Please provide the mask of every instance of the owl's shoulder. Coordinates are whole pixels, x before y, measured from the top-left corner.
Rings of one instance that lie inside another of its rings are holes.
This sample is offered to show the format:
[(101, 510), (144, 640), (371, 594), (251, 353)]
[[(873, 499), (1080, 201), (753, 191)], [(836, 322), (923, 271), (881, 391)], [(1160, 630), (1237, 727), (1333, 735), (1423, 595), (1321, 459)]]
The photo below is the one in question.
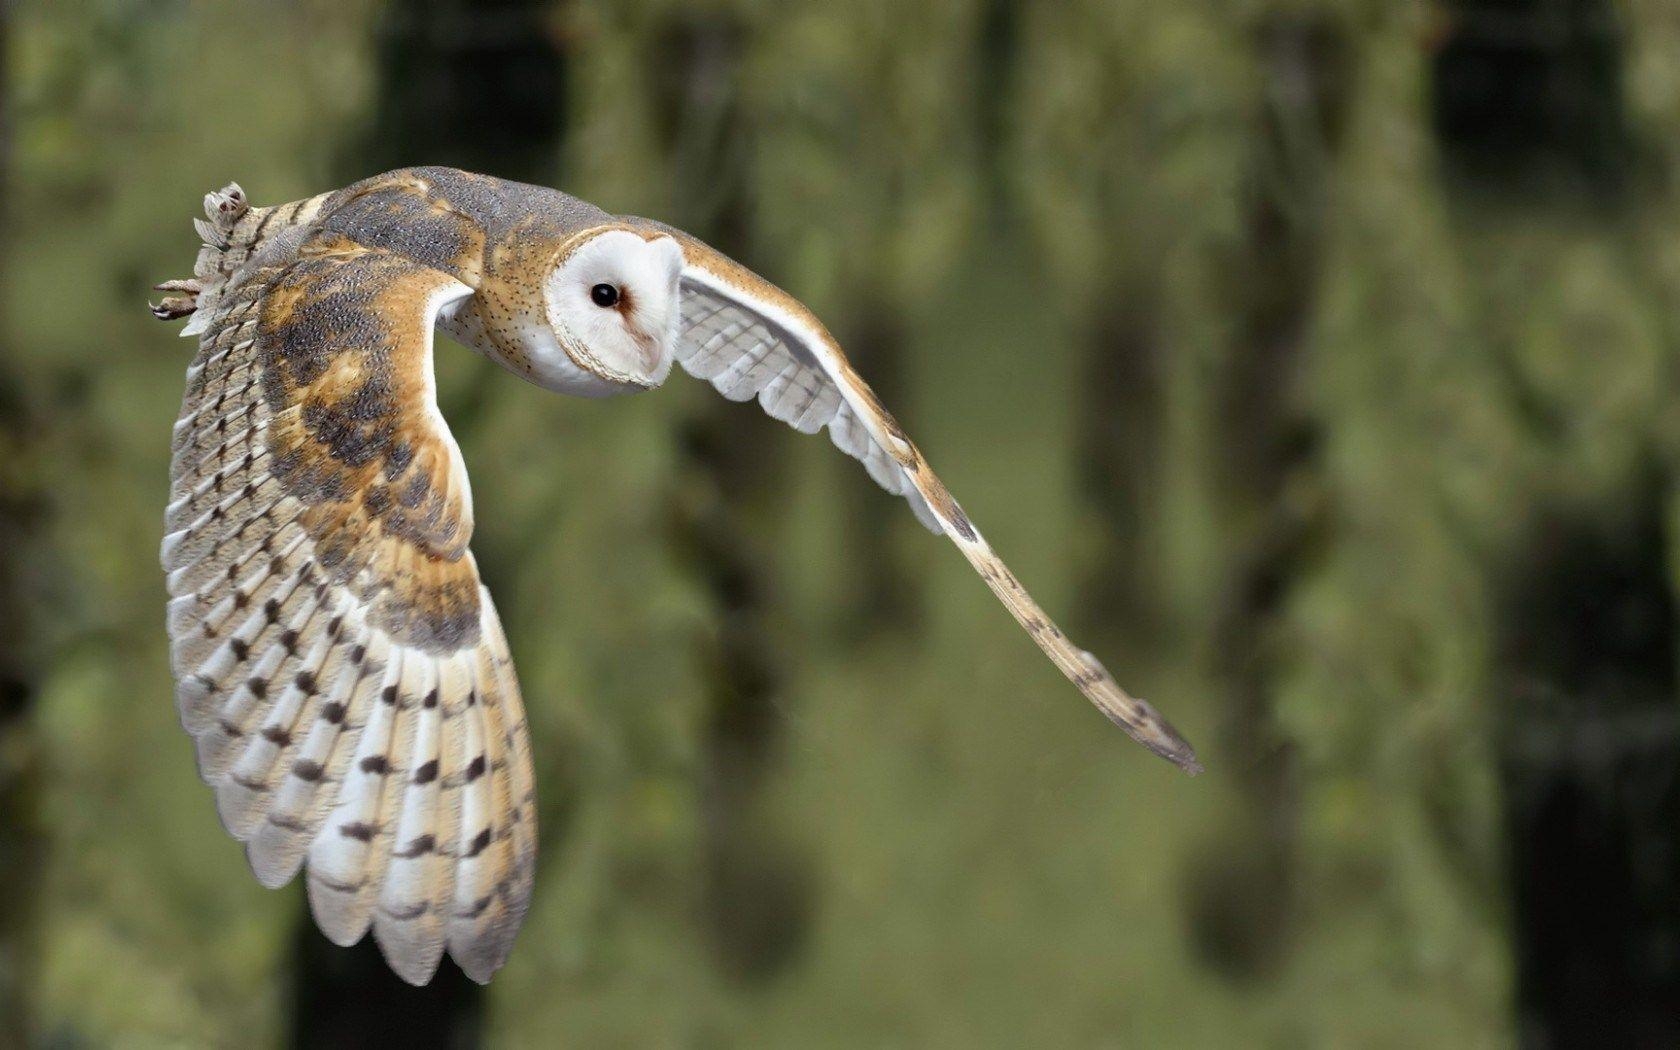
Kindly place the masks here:
[(499, 253), (528, 254), (532, 248), (560, 242), (580, 231), (612, 221), (614, 217), (597, 206), (559, 190), (446, 167), (426, 166), (398, 169), (360, 181), (336, 193), (323, 208), (320, 226), (324, 232), (341, 235), (369, 248), (392, 251), (477, 286), (485, 259)]

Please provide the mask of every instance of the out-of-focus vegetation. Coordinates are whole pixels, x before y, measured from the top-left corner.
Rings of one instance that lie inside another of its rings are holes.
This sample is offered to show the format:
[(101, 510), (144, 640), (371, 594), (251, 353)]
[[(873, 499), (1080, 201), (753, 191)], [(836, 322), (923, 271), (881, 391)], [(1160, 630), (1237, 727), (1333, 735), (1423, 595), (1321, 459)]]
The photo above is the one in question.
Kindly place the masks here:
[[(34, 0), (5, 6), (0, 460), (0, 1046), (311, 1045), (420, 1018), (422, 1036), (498, 1046), (1668, 1046), (1680, 1040), (1680, 729), (1675, 662), (1680, 255), (1680, 10), (1669, 0), (1066, 0), (710, 0), (706, 3)], [(833, 451), (679, 376), (655, 394), (604, 403), (556, 399), (463, 352), (440, 352), (440, 398), (468, 461), (479, 506), (475, 550), (505, 618), (536, 738), (544, 836), (536, 899), (511, 963), (481, 995), (451, 970), (420, 994), (394, 989), (371, 953), (326, 948), (308, 927), (299, 890), (262, 891), (219, 826), (172, 708), (157, 554), (169, 439), (189, 349), (143, 310), (148, 285), (191, 268), (199, 195), (234, 178), (261, 204), (290, 200), (402, 163), (452, 163), (555, 185), (618, 211), (668, 218), (749, 261), (822, 313), (1024, 581), (1199, 745), (1210, 773), (1189, 781), (1128, 743), (1077, 697), (951, 552)]]

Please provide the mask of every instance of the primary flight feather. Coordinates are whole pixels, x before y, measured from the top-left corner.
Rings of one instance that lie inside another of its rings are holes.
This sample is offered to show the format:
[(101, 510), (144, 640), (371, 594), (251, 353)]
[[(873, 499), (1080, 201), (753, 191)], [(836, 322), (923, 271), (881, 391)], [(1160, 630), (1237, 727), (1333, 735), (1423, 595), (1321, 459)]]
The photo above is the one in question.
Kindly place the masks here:
[(613, 215), (557, 191), (439, 167), (392, 171), (329, 194), (270, 208), (252, 208), (237, 184), (207, 196), (195, 277), (158, 286), (174, 294), (152, 308), (159, 318), (191, 317), (183, 332), (200, 338), (175, 432), (162, 558), (171, 597), (168, 622), (180, 714), (227, 829), (244, 843), (258, 880), (279, 887), (303, 869), (315, 921), (335, 943), (352, 944), (371, 929), (389, 964), (405, 981), (427, 983), (445, 951), (481, 983), (505, 962), (530, 900), (536, 845), (532, 765), (522, 701), (498, 618), (471, 556), (472, 498), (462, 459), (435, 402), (431, 348), (436, 327), (535, 385), (591, 398), (656, 388), (677, 363), (734, 401), (756, 398), (767, 413), (809, 434), (823, 429), (935, 533), (948, 535), (1040, 647), (1102, 712), (1140, 743), (1192, 773), (1200, 769), (1188, 744), (1147, 704), (1126, 694), (1095, 658), (1069, 641), (1020, 586), (814, 315), (794, 298), (691, 236), (651, 220)]

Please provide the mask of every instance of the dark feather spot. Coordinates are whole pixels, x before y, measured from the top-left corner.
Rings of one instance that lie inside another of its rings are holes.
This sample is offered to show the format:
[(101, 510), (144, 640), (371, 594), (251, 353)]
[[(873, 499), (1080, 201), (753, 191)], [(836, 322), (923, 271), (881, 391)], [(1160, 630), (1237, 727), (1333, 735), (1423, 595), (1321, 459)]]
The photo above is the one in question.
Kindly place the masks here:
[(256, 678), (247, 679), (246, 686), (249, 692), (256, 698), (260, 700), (266, 697), (268, 688), (268, 684), (266, 681)]
[(242, 662), (246, 660), (249, 654), (249, 644), (240, 639), (236, 638), (230, 641), (230, 647), (233, 654), (238, 661)]
[(265, 603), (264, 611), (267, 620), (270, 624), (277, 622), (281, 608), (280, 602), (275, 598), (270, 597)]
[(439, 770), (439, 762), (433, 759), (418, 767), (414, 775), (413, 782), (418, 785), (428, 784), (437, 778)]
[(388, 685), (382, 690), (381, 697), (384, 704), (393, 706), (397, 703), (398, 693), (398, 689), (396, 685)]
[(299, 673), (294, 680), (296, 687), (306, 695), (313, 695), (316, 690), (316, 679), (312, 672), (305, 671)]
[(339, 831), (342, 836), (354, 839), (363, 842), (371, 842), (375, 835), (377, 830), (374, 825), (364, 822), (352, 822), (340, 826)]
[(324, 767), (319, 763), (311, 760), (303, 759), (296, 762), (292, 768), (293, 775), (302, 780), (309, 782), (319, 781), (324, 773)]
[(953, 500), (950, 505), (948, 517), (951, 525), (965, 541), (972, 542), (976, 539), (976, 534), (970, 521), (963, 509)]
[(341, 724), (346, 714), (346, 706), (339, 702), (330, 702), (322, 707), (322, 717), (332, 724)]
[(365, 646), (358, 644), (352, 648), (350, 655), (350, 659), (353, 664), (360, 665), (364, 660), (366, 653)]
[(470, 858), (478, 856), (489, 844), (491, 839), (491, 830), (487, 827), (479, 832), (472, 841), (469, 846), (466, 856)]
[(429, 483), (425, 473), (415, 473), (399, 494), (398, 501), (405, 507), (412, 509), (417, 508), (425, 498), (429, 491)]
[(429, 709), (435, 708), (438, 704), (439, 696), (438, 690), (434, 687), (426, 696), (423, 702), (424, 708)]
[(393, 480), (405, 470), (413, 458), (413, 449), (408, 443), (401, 440), (393, 439), (387, 451), (384, 472), (387, 478)]
[(465, 781), (471, 783), (483, 775), (486, 769), (486, 760), (484, 755), (480, 754), (474, 758), (465, 771)]
[(360, 768), (363, 772), (382, 776), (388, 772), (389, 766), (387, 758), (383, 754), (366, 757), (360, 764)]
[(289, 655), (296, 655), (298, 638), (298, 632), (292, 629), (288, 629), (281, 634), (280, 639), (281, 643)]
[(398, 858), (411, 859), (432, 852), (435, 848), (436, 841), (434, 836), (430, 834), (422, 834), (411, 841), (405, 849), (395, 854)]
[(292, 740), (291, 733), (282, 726), (265, 726), (261, 733), (263, 738), (281, 747), (287, 746)]

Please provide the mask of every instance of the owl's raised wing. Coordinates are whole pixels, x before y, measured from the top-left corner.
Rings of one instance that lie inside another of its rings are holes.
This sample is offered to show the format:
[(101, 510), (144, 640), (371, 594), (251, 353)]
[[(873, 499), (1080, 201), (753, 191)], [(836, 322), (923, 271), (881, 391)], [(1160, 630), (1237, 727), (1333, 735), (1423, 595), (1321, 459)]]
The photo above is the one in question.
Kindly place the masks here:
[(826, 427), (834, 446), (862, 462), (872, 478), (888, 492), (904, 497), (920, 522), (937, 535), (945, 529), (907, 473), (874, 436), (866, 420), (867, 409), (857, 408), (802, 338), (762, 310), (766, 301), (750, 302), (737, 289), (708, 280), (709, 273), (693, 263), (685, 241), (685, 252), (689, 259), (681, 284), (681, 318), (677, 360), (686, 372), (711, 383), (726, 399), (742, 402), (756, 398), (766, 413), (805, 433), (814, 434)]
[(1096, 657), (1071, 642), (1047, 616), (990, 547), (890, 413), (880, 403), (819, 320), (796, 299), (702, 242), (662, 224), (632, 220), (674, 236), (685, 252), (678, 361), (687, 372), (710, 381), (725, 396), (741, 402), (755, 396), (769, 414), (811, 434), (826, 425), (836, 446), (864, 462), (872, 477), (890, 492), (904, 495), (926, 526), (951, 538), (987, 584), (1054, 663), (1104, 715), (1147, 748), (1193, 774), (1202, 769), (1189, 745), (1149, 704), (1126, 693)]
[(413, 984), (428, 982), (446, 948), (468, 975), (483, 983), (505, 961), (530, 899), (536, 834), (530, 750), (520, 695), (498, 618), (470, 555), (471, 499), (460, 454), (434, 403), (431, 336), (438, 310), (471, 290), (447, 274), (319, 230), (299, 229), (285, 250), (270, 246), (224, 271), (230, 239), (258, 216), (225, 191), (206, 202), (215, 223), (199, 227), (210, 243), (198, 266), (202, 308), (189, 327), (201, 335), (173, 442), (172, 491), (162, 551), (170, 596), (168, 620), (181, 721), (195, 738), (200, 774), (215, 790), (220, 816), (265, 886), (286, 884), (307, 863), (307, 893), (317, 922), (331, 940), (350, 945), (371, 929), (393, 970)]

